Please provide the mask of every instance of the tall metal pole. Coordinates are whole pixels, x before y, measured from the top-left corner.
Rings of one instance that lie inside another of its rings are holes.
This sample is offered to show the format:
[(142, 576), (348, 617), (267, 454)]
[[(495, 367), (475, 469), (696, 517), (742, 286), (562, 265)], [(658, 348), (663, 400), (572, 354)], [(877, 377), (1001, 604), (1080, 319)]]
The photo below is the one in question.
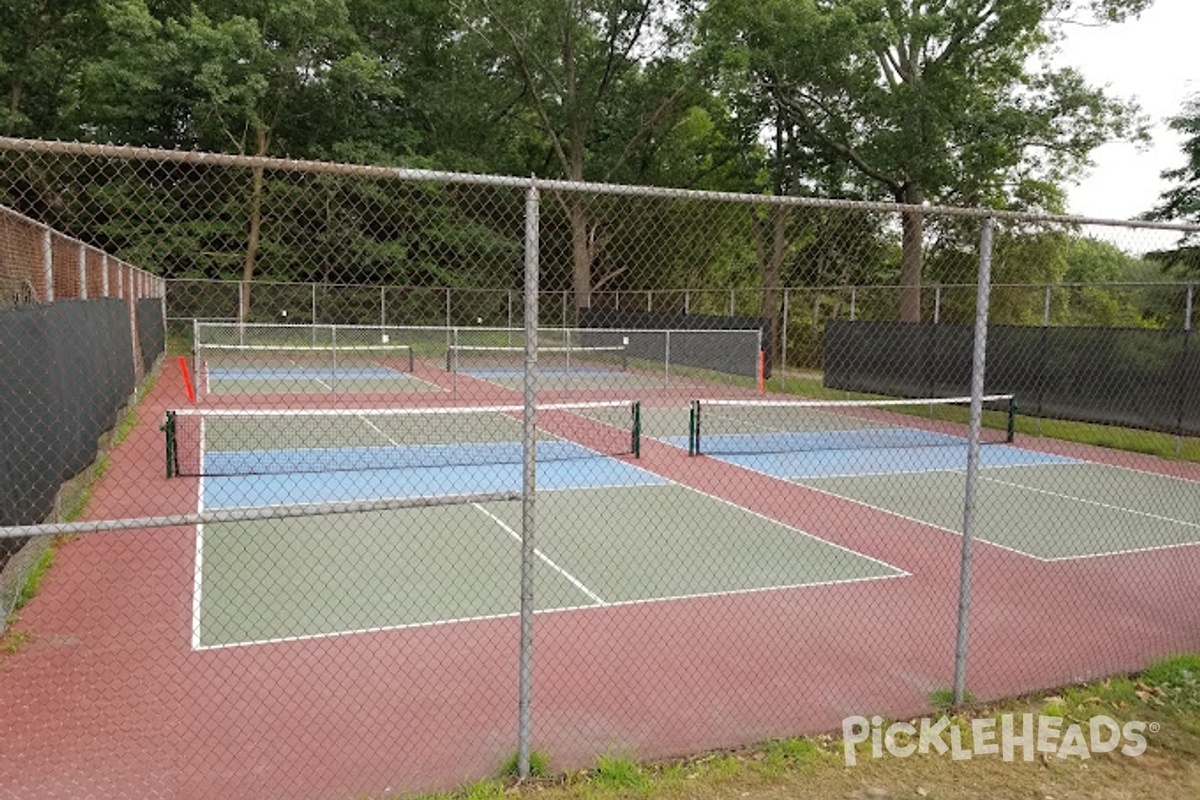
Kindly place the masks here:
[(525, 227), (525, 342), (522, 514), (520, 601), (518, 777), (527, 779), (530, 774), (532, 712), (534, 589), (535, 539), (536, 437), (536, 404), (539, 258), (539, 191), (535, 182), (531, 182), (526, 194)]
[(983, 220), (980, 241), (980, 256), (972, 365), (970, 415), (963, 520), (957, 629), (954, 675), (954, 703), (961, 706), (965, 697), (969, 612), (971, 592), (972, 557), (976, 511), (976, 500), (980, 455), (980, 436), (984, 387), (988, 312), (994, 219), (989, 217)]

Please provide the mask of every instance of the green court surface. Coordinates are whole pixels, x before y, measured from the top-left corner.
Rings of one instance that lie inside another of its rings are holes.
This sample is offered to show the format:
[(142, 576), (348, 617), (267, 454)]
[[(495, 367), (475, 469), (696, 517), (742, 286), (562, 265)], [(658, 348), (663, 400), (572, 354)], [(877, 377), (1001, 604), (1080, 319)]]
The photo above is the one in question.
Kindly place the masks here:
[[(631, 369), (626, 371), (579, 368), (539, 368), (537, 381), (539, 389), (545, 391), (562, 391), (600, 389), (620, 390), (651, 389), (683, 386), (686, 382), (679, 377)], [(462, 372), (473, 379), (485, 381), (509, 389), (518, 390), (523, 387), (523, 374), (516, 370), (496, 370), (478, 369)]]
[[(193, 647), (206, 648), (509, 615), (518, 613), (521, 503), (511, 502), (260, 522), (211, 524), (202, 527)], [(539, 492), (537, 503), (537, 609), (565, 609), (901, 576), (903, 571), (828, 543), (718, 499), (674, 484)]]
[(440, 392), (444, 390), (433, 384), (405, 374), (386, 376), (342, 377), (334, 379), (313, 374), (298, 374), (276, 377), (237, 377), (231, 378), (209, 377), (206, 383), (208, 393), (222, 395), (255, 394), (370, 394)]
[[(1194, 482), (1095, 463), (1076, 462), (1046, 465), (983, 468), (977, 494), (976, 538), (1043, 560), (1080, 558), (1200, 543), (1200, 495)], [(963, 530), (963, 471), (932, 471), (820, 478), (792, 478), (798, 483), (874, 507), (956, 532)]]

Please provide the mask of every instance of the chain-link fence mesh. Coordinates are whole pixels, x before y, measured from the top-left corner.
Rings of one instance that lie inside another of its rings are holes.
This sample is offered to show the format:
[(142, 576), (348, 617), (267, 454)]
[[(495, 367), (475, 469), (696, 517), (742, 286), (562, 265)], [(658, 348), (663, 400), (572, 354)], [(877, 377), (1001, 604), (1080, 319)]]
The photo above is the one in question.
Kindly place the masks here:
[[(646, 757), (677, 755), (838, 727), (847, 714), (917, 715), (944, 689), (987, 699), (1124, 671), (1200, 644), (1200, 359), (1193, 283), (1158, 266), (1188, 228), (509, 179), (3, 139), (0, 149), (0, 396), (0, 494), (6, 547), (35, 535), (43, 548), (7, 560), (15, 595), (0, 663), (1, 785), (7, 797), (379, 797), (457, 785), (542, 751), (563, 770), (615, 749)], [(920, 216), (924, 233), (919, 252), (900, 243)]]

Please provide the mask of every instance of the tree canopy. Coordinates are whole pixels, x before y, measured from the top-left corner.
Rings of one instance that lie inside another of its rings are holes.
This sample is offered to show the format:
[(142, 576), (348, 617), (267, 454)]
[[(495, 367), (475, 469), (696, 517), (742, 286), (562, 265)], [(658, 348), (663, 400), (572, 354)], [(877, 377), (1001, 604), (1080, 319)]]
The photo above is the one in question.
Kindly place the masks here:
[[(1170, 126), (1184, 136), (1183, 150), (1185, 165), (1164, 172), (1162, 177), (1176, 184), (1162, 194), (1160, 204), (1147, 214), (1151, 219), (1172, 220), (1200, 223), (1200, 94), (1191, 98), (1179, 115), (1170, 120)], [(1200, 275), (1200, 245), (1194, 236), (1184, 239), (1174, 250), (1156, 254), (1172, 271), (1188, 275)]]
[[(762, 315), (776, 316), (784, 283), (899, 282), (901, 318), (919, 319), (921, 281), (956, 278), (972, 233), (916, 211), (927, 203), (1060, 211), (1064, 188), (1100, 142), (1141, 134), (1135, 107), (1088, 84), (1075, 69), (1046, 67), (1045, 57), (1070, 23), (1109, 24), (1141, 12), (1152, 0), (494, 0), (285, 0), (162, 2), (156, 0), (0, 1), (0, 134), (37, 137), (728, 191), (898, 201), (915, 207), (902, 216), (899, 248), (883, 215), (726, 208), (729, 241), (718, 240), (698, 216), (613, 204), (581, 193), (550, 193), (543, 210), (544, 262), (555, 286), (571, 287), (575, 306), (586, 307), (600, 289), (644, 289), (644, 263), (671, 286), (694, 286), (707, 279), (752, 282), (764, 289)], [(166, 190), (151, 203), (135, 195), (129, 174), (78, 196), (47, 194), (46, 218), (63, 220), (86, 203), (102, 205), (107, 224), (90, 239), (136, 252), (152, 243), (169, 249), (176, 274), (333, 280), (345, 276), (337, 257), (353, 253), (370, 279), (444, 285), (512, 269), (499, 215), (446, 192), (402, 192), (362, 182), (288, 177), (257, 170), (218, 186), (214, 172), (164, 170), (153, 178)], [(1200, 110), (1192, 106), (1173, 123), (1190, 137), (1190, 165), (1170, 175), (1180, 184), (1158, 210), (1165, 218), (1196, 219)], [(1006, 269), (1035, 277), (1062, 275), (1063, 244), (1038, 232), (1013, 232)], [(632, 214), (652, 214), (671, 242), (657, 242), (640, 232)], [(300, 269), (286, 255), (299, 242), (320, 258)], [(217, 206), (210, 219), (187, 218), (202, 192)], [(459, 256), (467, 244), (490, 257), (474, 262)], [(29, 172), (17, 179), (33, 185), (50, 177)]]
[[(776, 0), (713, 0), (702, 21), (714, 70), (734, 75), (729, 81), (744, 87), (739, 98), (761, 125), (773, 127), (781, 169), (815, 176), (798, 184), (813, 190), (920, 206), (926, 203), (1060, 211), (1063, 183), (1086, 164), (1089, 152), (1107, 139), (1137, 134), (1136, 109), (1087, 84), (1075, 69), (1038, 66), (1037, 58), (1053, 45), (1067, 15), (1086, 13), (1110, 22), (1148, 6), (1146, 0), (1080, 3), (1067, 0)], [(923, 214), (912, 212), (903, 216), (901, 318), (918, 320), (925, 239)]]

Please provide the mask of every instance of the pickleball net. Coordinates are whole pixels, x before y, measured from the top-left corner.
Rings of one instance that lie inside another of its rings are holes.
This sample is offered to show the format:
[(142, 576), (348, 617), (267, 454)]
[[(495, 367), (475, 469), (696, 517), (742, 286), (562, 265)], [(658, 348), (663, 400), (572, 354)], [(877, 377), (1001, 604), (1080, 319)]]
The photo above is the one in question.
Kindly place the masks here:
[[(236, 476), (522, 464), (526, 453), (522, 405), (438, 408), (378, 409), (229, 409), (188, 408), (167, 412), (164, 424), (167, 477)], [(631, 400), (542, 405), (537, 408), (536, 457), (538, 462), (640, 455), (640, 404)]]
[(414, 363), (412, 346), (401, 344), (360, 344), (350, 343), (315, 345), (299, 344), (223, 344), (197, 343), (195, 347), (197, 371), (257, 374), (268, 375), (277, 370), (305, 371), (317, 376), (350, 375), (354, 369), (366, 367), (386, 368), (399, 373), (412, 372)]
[[(537, 358), (540, 369), (573, 371), (622, 372), (628, 368), (627, 347), (620, 345), (607, 346), (550, 346), (537, 348)], [(520, 371), (524, 369), (526, 355), (524, 347), (508, 346), (452, 345), (446, 351), (445, 368), (447, 372), (478, 373), (492, 371)]]
[[(690, 403), (688, 446), (690, 455), (744, 455), (832, 450), (863, 450), (929, 447), (964, 447), (968, 444), (969, 396), (944, 398), (906, 399), (781, 401), (729, 399), (694, 400)], [(984, 420), (979, 439), (984, 445), (1014, 441), (1015, 403), (1012, 395), (990, 395), (983, 398)]]

